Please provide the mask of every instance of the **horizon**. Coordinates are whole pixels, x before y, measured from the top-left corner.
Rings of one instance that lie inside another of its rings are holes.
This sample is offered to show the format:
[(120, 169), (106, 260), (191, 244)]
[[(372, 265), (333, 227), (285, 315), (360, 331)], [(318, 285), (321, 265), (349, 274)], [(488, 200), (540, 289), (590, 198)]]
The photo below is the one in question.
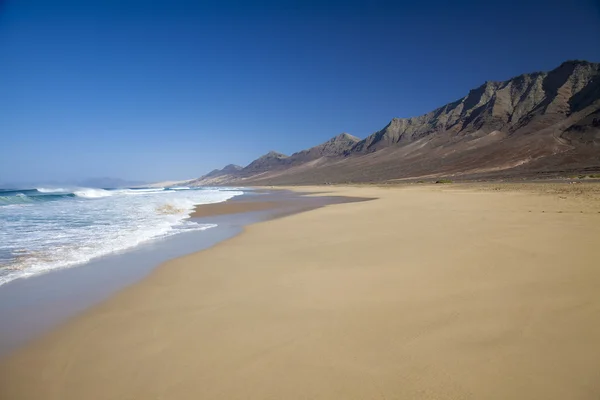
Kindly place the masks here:
[[(449, 5), (439, 1), (417, 6), (408, 2), (355, 2), (319, 4), (291, 2), (259, 6), (245, 3), (211, 5), (180, 1), (168, 6), (133, 1), (87, 5), (65, 2), (0, 3), (0, 55), (7, 61), (0, 66), (0, 105), (4, 111), (0, 126), (3, 137), (0, 164), (1, 182), (71, 182), (106, 176), (131, 181), (153, 182), (192, 179), (229, 164), (245, 165), (271, 150), (287, 155), (320, 144), (344, 132), (362, 139), (384, 127), (391, 119), (419, 116), (465, 96), (486, 81), (502, 81), (530, 72), (549, 71), (569, 60), (600, 61), (600, 48), (593, 43), (600, 34), (600, 6), (584, 0), (567, 4), (530, 2), (493, 6), (471, 2)], [(457, 26), (456, 19), (468, 22), (468, 26)]]
[(53, 189), (59, 189), (67, 191), (89, 188), (101, 189), (141, 188), (150, 185), (154, 185), (162, 183), (168, 184), (182, 183), (186, 181), (193, 180), (194, 178), (180, 180), (158, 181), (125, 180), (117, 177), (92, 177), (79, 180), (72, 180), (22, 181), (20, 182), (0, 181), (0, 191), (5, 190), (22, 190)]

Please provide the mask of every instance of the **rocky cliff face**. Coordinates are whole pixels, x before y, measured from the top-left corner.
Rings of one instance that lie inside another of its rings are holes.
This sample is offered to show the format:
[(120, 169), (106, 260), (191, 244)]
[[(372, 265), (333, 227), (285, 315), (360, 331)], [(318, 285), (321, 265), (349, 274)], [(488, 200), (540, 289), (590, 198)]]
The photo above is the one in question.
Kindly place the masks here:
[[(501, 131), (511, 134), (526, 133), (551, 125), (573, 113), (583, 110), (600, 98), (600, 65), (582, 61), (568, 61), (549, 73), (525, 74), (503, 82), (487, 82), (478, 88), (470, 91), (468, 95), (458, 101), (448, 104), (422, 116), (409, 118), (395, 118), (383, 129), (361, 141), (350, 151), (362, 153), (374, 151), (397, 144), (407, 144), (431, 135), (446, 134), (453, 136), (463, 136), (477, 132), (480, 136), (496, 131)], [(529, 126), (534, 119), (538, 123)]]
[(567, 61), (552, 71), (526, 74), (501, 82), (489, 81), (471, 91), (464, 97), (421, 116), (408, 118), (395, 118), (382, 129), (362, 140), (344, 133), (318, 146), (295, 153), (288, 157), (279, 153), (271, 152), (231, 175), (225, 183), (248, 184), (277, 184), (381, 181), (409, 178), (445, 176), (483, 177), (540, 176), (569, 173), (576, 171), (600, 171), (600, 64), (583, 61)]

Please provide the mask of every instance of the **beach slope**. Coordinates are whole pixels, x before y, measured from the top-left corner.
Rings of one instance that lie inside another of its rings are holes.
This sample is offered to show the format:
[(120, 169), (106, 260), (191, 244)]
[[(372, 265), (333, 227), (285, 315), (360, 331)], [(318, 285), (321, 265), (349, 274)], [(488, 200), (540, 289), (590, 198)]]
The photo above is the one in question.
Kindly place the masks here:
[(334, 205), (253, 225), (240, 235), (207, 250), (167, 262), (142, 281), (0, 362), (0, 398), (13, 400), (124, 399), (596, 399), (600, 394), (600, 211), (596, 200), (570, 195), (467, 188), (450, 185), (415, 186), (402, 188), (319, 188), (339, 195), (378, 198), (373, 201)]

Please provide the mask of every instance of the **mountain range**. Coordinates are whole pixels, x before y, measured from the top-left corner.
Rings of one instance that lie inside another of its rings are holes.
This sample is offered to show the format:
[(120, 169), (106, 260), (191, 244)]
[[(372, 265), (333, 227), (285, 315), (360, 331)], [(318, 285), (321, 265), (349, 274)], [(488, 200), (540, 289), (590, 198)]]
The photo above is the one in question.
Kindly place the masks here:
[(600, 63), (574, 60), (565, 62), (552, 71), (524, 74), (505, 81), (489, 81), (468, 93), (465, 97), (420, 116), (408, 118), (393, 118), (385, 127), (362, 140), (347, 133), (340, 134), (320, 145), (288, 155), (272, 151), (258, 158), (245, 167), (230, 165), (189, 182), (190, 185), (261, 185), (378, 182), (445, 177), (464, 179), (528, 178), (553, 177), (585, 172), (600, 172)]

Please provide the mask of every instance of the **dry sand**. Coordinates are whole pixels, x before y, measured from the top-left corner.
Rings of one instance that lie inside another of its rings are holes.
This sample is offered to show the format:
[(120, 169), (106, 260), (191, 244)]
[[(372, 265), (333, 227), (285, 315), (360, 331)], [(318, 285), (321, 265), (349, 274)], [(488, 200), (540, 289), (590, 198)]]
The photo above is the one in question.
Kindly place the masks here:
[(166, 263), (144, 280), (7, 358), (0, 366), (0, 398), (13, 400), (124, 399), (600, 399), (600, 206), (596, 200), (553, 194), (488, 190), (451, 185), (396, 188), (326, 188), (340, 195), (380, 198), (376, 201), (335, 205), (250, 226), (243, 234), (210, 249)]

